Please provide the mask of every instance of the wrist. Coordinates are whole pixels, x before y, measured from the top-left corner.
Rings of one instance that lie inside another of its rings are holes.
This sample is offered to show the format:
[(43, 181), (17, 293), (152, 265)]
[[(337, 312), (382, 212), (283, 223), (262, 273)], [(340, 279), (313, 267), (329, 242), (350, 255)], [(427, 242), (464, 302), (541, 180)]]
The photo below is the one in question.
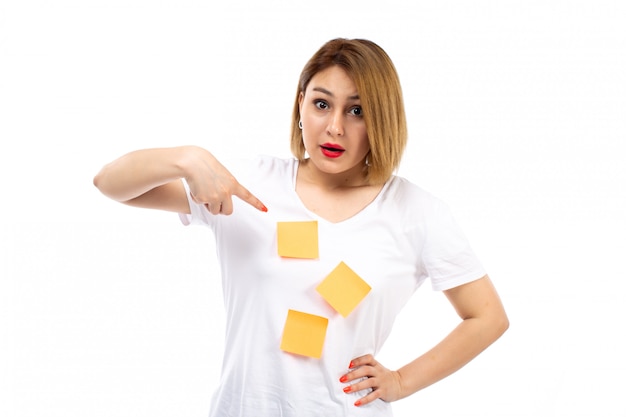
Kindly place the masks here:
[(405, 380), (401, 371), (402, 370), (395, 370), (397, 371), (393, 371), (396, 386), (397, 398), (394, 400), (399, 400), (404, 398), (407, 397), (413, 393), (408, 391), (405, 385)]
[(193, 174), (194, 171), (208, 158), (213, 158), (212, 154), (206, 150), (196, 145), (185, 145), (174, 148), (174, 157), (173, 161), (175, 170), (179, 178), (183, 178), (188, 181)]

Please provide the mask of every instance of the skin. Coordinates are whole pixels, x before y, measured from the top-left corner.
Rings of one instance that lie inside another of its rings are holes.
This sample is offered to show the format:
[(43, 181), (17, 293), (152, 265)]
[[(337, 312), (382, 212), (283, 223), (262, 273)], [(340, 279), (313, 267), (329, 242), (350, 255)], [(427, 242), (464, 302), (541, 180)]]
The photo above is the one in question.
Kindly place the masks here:
[(488, 276), (484, 276), (478, 280), (444, 291), (444, 293), (462, 320), (458, 326), (433, 348), (410, 363), (395, 371), (386, 368), (371, 355), (355, 358), (348, 367), (354, 370), (341, 377), (340, 382), (347, 383), (365, 376), (367, 379), (344, 388), (345, 392), (354, 392), (370, 388), (374, 390), (355, 402), (355, 406), (361, 406), (378, 399), (390, 402), (404, 398), (446, 377), (459, 369), (470, 361), (502, 335), (509, 325), (508, 319), (498, 295)]
[(180, 179), (184, 178), (188, 183), (194, 201), (205, 206), (212, 214), (232, 214), (233, 209), (232, 200), (233, 196), (241, 199), (261, 211), (268, 211), (263, 203), (235, 179), (233, 175), (207, 150), (196, 146), (180, 146), (182, 147), (145, 149), (131, 152), (105, 165), (93, 180), (95, 186), (106, 196), (122, 203), (137, 207), (157, 209), (190, 214), (190, 209), (183, 184)]
[[(331, 222), (340, 222), (355, 215), (374, 199), (382, 187), (368, 184), (364, 174), (365, 159), (369, 149), (366, 127), (360, 113), (360, 104), (356, 87), (348, 75), (338, 67), (330, 67), (314, 76), (299, 100), (305, 147), (310, 158), (301, 164), (296, 179), (296, 191), (306, 207)], [(337, 381), (346, 393), (364, 391), (364, 395), (354, 405), (361, 406), (376, 400), (395, 401), (408, 396), (442, 379), (464, 366), (503, 334), (508, 327), (508, 319), (498, 295), (488, 276), (443, 292), (462, 320), (439, 344), (396, 371), (387, 369), (371, 355), (354, 358), (349, 365), (350, 370)], [(190, 209), (181, 179), (185, 179), (189, 185), (192, 197), (197, 203), (202, 204), (213, 214), (230, 215), (233, 210), (232, 197), (239, 198), (261, 211), (268, 211), (263, 203), (235, 179), (231, 173), (208, 151), (195, 145), (171, 148), (147, 149), (131, 152), (104, 166), (94, 179), (95, 186), (108, 197), (128, 205), (190, 214)], [(329, 158), (322, 153), (321, 145), (331, 142), (346, 150), (338, 158)]]
[[(358, 92), (353, 82), (344, 70), (336, 65), (316, 74), (309, 83), (305, 92), (300, 94), (299, 101), (304, 145), (310, 157), (300, 169), (306, 174), (307, 180), (328, 188), (362, 186), (367, 185), (364, 178), (363, 171), (366, 156), (370, 149), (368, 139), (366, 126), (362, 114)], [(342, 146), (345, 150), (338, 158), (330, 158), (323, 155), (321, 145), (329, 142)]]
[[(307, 208), (331, 222), (339, 222), (353, 216), (370, 203), (380, 191), (383, 185), (373, 186), (367, 183), (364, 173), (366, 157), (370, 149), (368, 138), (357, 89), (353, 81), (344, 70), (336, 65), (316, 74), (309, 83), (305, 92), (300, 94), (299, 102), (304, 144), (310, 158), (303, 162), (299, 168), (296, 183), (296, 191)], [(323, 154), (322, 147), (326, 142), (341, 146), (345, 150), (338, 158), (329, 158)]]

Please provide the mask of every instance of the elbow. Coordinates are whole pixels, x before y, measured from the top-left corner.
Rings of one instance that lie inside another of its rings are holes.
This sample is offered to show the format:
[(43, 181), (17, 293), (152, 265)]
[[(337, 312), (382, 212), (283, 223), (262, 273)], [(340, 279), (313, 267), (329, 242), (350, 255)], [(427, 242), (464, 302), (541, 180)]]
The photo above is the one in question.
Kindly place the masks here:
[(496, 335), (496, 339), (503, 335), (509, 328), (510, 322), (506, 313), (503, 311), (495, 317), (492, 326), (493, 330)]
[(509, 323), (508, 319), (505, 319), (499, 328), (499, 335), (498, 337), (502, 336), (509, 328), (510, 323)]
[(94, 176), (92, 181), (94, 186), (102, 193), (106, 195), (107, 195), (106, 188), (106, 182), (104, 177), (105, 177), (103, 170), (99, 172)]
[(101, 178), (101, 174), (99, 173), (95, 175), (93, 179), (93, 184), (96, 188), (100, 189)]
[(117, 201), (121, 201), (115, 194), (115, 189), (111, 187), (111, 182), (107, 181), (106, 166), (94, 176), (92, 181), (94, 186), (104, 195), (112, 199)]

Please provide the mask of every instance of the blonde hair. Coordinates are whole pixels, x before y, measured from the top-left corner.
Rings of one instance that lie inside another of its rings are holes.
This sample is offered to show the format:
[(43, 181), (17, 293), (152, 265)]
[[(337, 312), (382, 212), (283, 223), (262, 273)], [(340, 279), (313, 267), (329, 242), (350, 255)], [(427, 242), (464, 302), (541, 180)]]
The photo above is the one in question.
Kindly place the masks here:
[(386, 52), (376, 44), (368, 40), (338, 38), (325, 43), (307, 63), (301, 72), (293, 111), (291, 129), (291, 150), (295, 157), (302, 161), (305, 153), (301, 130), (298, 125), (300, 118), (299, 100), (300, 94), (304, 94), (311, 79), (319, 72), (333, 66), (339, 66), (351, 77), (357, 89), (360, 99), (370, 147), (368, 158), (367, 179), (371, 184), (379, 184), (387, 181), (399, 165), (407, 140), (406, 116), (400, 83), (395, 67)]

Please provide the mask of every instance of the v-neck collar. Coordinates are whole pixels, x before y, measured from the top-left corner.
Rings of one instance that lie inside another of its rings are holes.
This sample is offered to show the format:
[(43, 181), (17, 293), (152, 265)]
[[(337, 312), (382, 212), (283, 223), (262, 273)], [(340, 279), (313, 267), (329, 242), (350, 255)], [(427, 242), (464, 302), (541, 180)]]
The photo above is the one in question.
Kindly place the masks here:
[(333, 222), (308, 209), (296, 191), (296, 186), (297, 176), (300, 165), (299, 161), (297, 159), (293, 159), (291, 169), (291, 177), (287, 179), (290, 183), (290, 191), (301, 207), (304, 211), (319, 222), (333, 226), (338, 226), (360, 221), (369, 217), (370, 213), (379, 203), (388, 188), (395, 178), (393, 175), (387, 180), (374, 199), (360, 210), (351, 216), (338, 222)]

